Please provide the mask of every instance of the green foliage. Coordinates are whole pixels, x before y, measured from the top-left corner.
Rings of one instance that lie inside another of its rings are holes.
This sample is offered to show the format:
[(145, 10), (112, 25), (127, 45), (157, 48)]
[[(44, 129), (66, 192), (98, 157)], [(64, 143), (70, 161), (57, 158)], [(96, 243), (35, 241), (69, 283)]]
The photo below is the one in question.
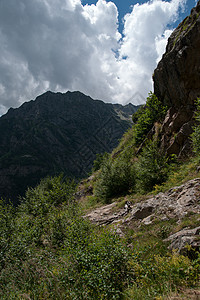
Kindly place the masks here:
[(131, 163), (128, 157), (124, 157), (120, 156), (119, 158), (114, 160), (115, 159), (110, 158), (102, 164), (101, 172), (96, 183), (95, 188), (95, 196), (101, 198), (99, 199), (103, 199), (107, 204), (109, 202), (111, 197), (122, 195), (124, 193), (128, 193), (129, 190), (134, 187), (135, 183), (135, 176), (134, 167)]
[(143, 150), (139, 158), (137, 165), (137, 186), (139, 190), (144, 192), (148, 192), (152, 190), (154, 186), (162, 183), (167, 179), (169, 171), (170, 162), (168, 157), (160, 150), (158, 146), (158, 142), (156, 140), (154, 141), (150, 141)]
[(37, 187), (28, 191), (20, 206), (16, 209), (1, 200), (0, 205), (0, 299), (7, 299), (109, 299), (150, 299), (169, 291), (179, 285), (195, 285), (199, 280), (199, 259), (198, 254), (193, 261), (177, 254), (169, 255), (166, 246), (158, 240), (166, 236), (172, 225), (165, 224), (160, 233), (159, 225), (155, 224), (157, 232), (150, 244), (152, 225), (145, 231), (144, 225), (137, 229), (136, 239), (133, 231), (131, 235), (132, 250), (126, 246), (125, 241), (107, 230), (93, 226), (83, 217), (77, 203), (73, 201), (74, 186), (73, 182), (65, 181), (60, 176), (55, 178), (47, 178)]
[(104, 154), (98, 154), (96, 155), (96, 159), (94, 160), (93, 165), (92, 172), (94, 172), (98, 171), (101, 167), (104, 161), (108, 158), (109, 154), (105, 152)]
[(0, 230), (0, 299), (21, 299), (25, 298), (40, 299), (119, 299), (124, 288), (128, 282), (128, 253), (126, 248), (117, 236), (108, 232), (96, 228), (90, 224), (82, 217), (77, 204), (73, 199), (74, 187), (73, 182), (65, 181), (60, 177), (48, 178), (41, 181), (40, 185), (33, 189), (29, 189), (21, 204), (15, 211), (12, 207), (1, 202), (0, 209)]
[(194, 261), (192, 261), (187, 257), (182, 256), (175, 252), (170, 255), (165, 256), (157, 255), (148, 255), (144, 259), (144, 253), (137, 252), (137, 255), (133, 257), (132, 266), (135, 271), (135, 282), (132, 287), (128, 290), (127, 295), (124, 299), (133, 299), (138, 300), (149, 299), (161, 299), (160, 296), (167, 294), (172, 291), (178, 286), (188, 286), (197, 284), (199, 279), (200, 263), (200, 258), (198, 258)]
[(138, 110), (132, 115), (132, 119), (133, 123), (137, 123), (138, 120), (140, 116), (143, 112), (145, 108), (145, 105), (141, 105), (143, 106), (140, 106)]
[(140, 109), (139, 110), (135, 118), (133, 114), (133, 119), (137, 122), (134, 127), (135, 137), (135, 141), (136, 145), (138, 145), (142, 142), (146, 135), (152, 127), (154, 123), (154, 122), (158, 121), (157, 122), (161, 121), (164, 117), (166, 113), (167, 109), (155, 95), (151, 92), (150, 92), (146, 102), (145, 106)]
[(15, 211), (14, 207), (10, 204), (6, 203), (2, 198), (0, 201), (0, 269), (5, 266), (6, 261), (5, 257), (7, 252), (9, 249), (9, 244), (11, 240), (11, 236), (12, 232), (15, 227), (14, 216), (15, 218)]
[(153, 190), (154, 194), (158, 194), (160, 192), (164, 192), (175, 186), (178, 186), (184, 183), (197, 177), (197, 166), (199, 166), (199, 161), (196, 157), (192, 157), (192, 158), (183, 162), (184, 161), (178, 161), (170, 167), (171, 171), (168, 175), (167, 181), (160, 185), (156, 185)]
[[(89, 234), (84, 235), (79, 239), (76, 238), (76, 243), (74, 246), (74, 234), (77, 234), (77, 228), (74, 233), (72, 228), (72, 233), (69, 232), (69, 237), (66, 241), (66, 246), (63, 251), (63, 254), (71, 258), (72, 268), (68, 269), (65, 269), (65, 280), (68, 281), (68, 278), (73, 278), (73, 281), (67, 283), (70, 289), (73, 289), (70, 295), (74, 299), (120, 299), (122, 291), (128, 280), (128, 253), (126, 249), (122, 244), (117, 236), (101, 230), (97, 233), (96, 229)], [(80, 231), (83, 231), (82, 227)]]
[(198, 98), (196, 102), (196, 112), (195, 114), (196, 126), (193, 128), (194, 130), (191, 136), (192, 137), (193, 147), (195, 153), (199, 158), (200, 156), (200, 98)]
[(20, 209), (22, 209), (29, 214), (35, 216), (39, 215), (42, 216), (47, 214), (51, 206), (57, 206), (63, 203), (67, 203), (72, 197), (75, 187), (75, 183), (68, 180), (65, 182), (61, 174), (60, 176), (54, 177), (49, 177), (42, 180), (39, 185), (35, 188), (28, 188), (28, 189), (24, 198), (22, 198), (21, 203)]

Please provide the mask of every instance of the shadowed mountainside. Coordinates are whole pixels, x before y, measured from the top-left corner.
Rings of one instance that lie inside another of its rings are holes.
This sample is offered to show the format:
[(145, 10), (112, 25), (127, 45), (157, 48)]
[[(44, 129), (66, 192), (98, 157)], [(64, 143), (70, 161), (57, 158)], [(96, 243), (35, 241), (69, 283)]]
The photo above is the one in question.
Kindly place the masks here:
[(3, 115), (0, 120), (0, 195), (4, 197), (15, 197), (20, 194), (23, 194), (27, 186), (33, 186), (38, 183), (40, 179), (48, 175), (55, 175), (61, 172), (66, 176), (74, 178), (80, 178), (85, 177), (90, 170), (94, 159), (97, 153), (110, 152), (117, 145), (118, 141), (126, 130), (131, 126), (130, 117), (138, 108), (130, 104), (124, 106), (116, 104), (107, 104), (102, 101), (92, 99), (79, 92), (68, 92), (64, 94), (48, 92), (38, 97), (33, 101), (27, 102), (17, 109), (10, 109), (7, 114)]

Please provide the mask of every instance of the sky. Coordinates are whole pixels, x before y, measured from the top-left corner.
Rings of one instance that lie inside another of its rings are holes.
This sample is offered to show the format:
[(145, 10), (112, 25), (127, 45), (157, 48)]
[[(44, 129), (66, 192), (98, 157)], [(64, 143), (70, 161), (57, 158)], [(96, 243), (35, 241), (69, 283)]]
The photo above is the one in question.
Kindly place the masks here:
[(0, 0), (0, 115), (4, 114), (11, 107), (15, 108), (20, 106), (23, 102), (28, 101), (49, 90), (62, 92), (79, 90), (95, 99), (99, 99), (108, 102), (126, 104), (130, 102), (137, 105), (145, 101), (149, 91), (153, 90), (152, 81), (152, 75), (165, 50), (167, 39), (174, 29), (190, 12), (191, 8), (195, 6), (197, 0), (152, 0), (148, 1), (124, 0), (113, 0), (109, 2), (104, 0), (93, 1), (77, 0)]

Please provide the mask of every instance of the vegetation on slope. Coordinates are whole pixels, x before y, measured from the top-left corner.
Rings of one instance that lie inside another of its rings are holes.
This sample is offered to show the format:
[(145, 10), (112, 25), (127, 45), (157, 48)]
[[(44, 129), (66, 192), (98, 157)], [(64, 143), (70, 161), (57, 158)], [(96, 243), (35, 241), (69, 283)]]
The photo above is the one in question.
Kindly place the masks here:
[[(118, 148), (108, 158), (103, 160), (100, 168), (101, 170), (95, 185), (95, 195), (98, 199), (102, 199), (105, 203), (109, 203), (112, 197), (138, 191), (145, 193), (151, 191), (156, 184), (160, 184), (167, 179), (174, 157), (168, 158), (159, 147), (159, 140), (158, 133), (156, 133), (152, 140), (147, 141), (145, 146), (139, 155), (136, 155), (138, 151), (138, 147), (154, 124), (156, 122), (157, 129), (159, 129), (159, 123), (163, 118), (166, 112), (166, 108), (162, 106), (160, 102), (154, 94), (150, 93), (145, 106), (133, 115), (133, 121), (136, 122), (132, 129), (125, 134)], [(94, 163), (96, 165), (98, 161)]]
[[(147, 237), (147, 231), (142, 227), (136, 236), (127, 232), (127, 238), (121, 239), (115, 234), (106, 229), (93, 226), (81, 216), (79, 205), (73, 199), (74, 188), (73, 183), (63, 181), (61, 177), (44, 179), (35, 189), (28, 190), (20, 206), (16, 210), (10, 205), (5, 205), (2, 200), (0, 207), (1, 228), (0, 233), (0, 242), (1, 246), (0, 261), (1, 274), (0, 279), (0, 299), (7, 299), (124, 299), (151, 299), (172, 290), (177, 286), (193, 286), (198, 282), (199, 266), (200, 258), (190, 259), (176, 253), (170, 254), (163, 243), (158, 224), (151, 228), (153, 233)], [(133, 241), (133, 248), (126, 247)]]
[(27, 299), (62, 299), (119, 299), (122, 291), (129, 281), (129, 271), (128, 252), (126, 248), (117, 236), (112, 234), (105, 230), (91, 226), (86, 220), (82, 218), (77, 203), (74, 202), (73, 197), (74, 187), (73, 183), (63, 181), (61, 177), (44, 179), (35, 189), (29, 189), (20, 206), (14, 211), (13, 206), (5, 205), (2, 201), (0, 206), (1, 212), (1, 234), (0, 238), (1, 248), (0, 265), (1, 269), (0, 284), (0, 299)]
[[(164, 240), (169, 234), (187, 226), (192, 227), (198, 225), (199, 215), (186, 216), (178, 225), (175, 219), (163, 221), (159, 220), (151, 225), (143, 225), (127, 229), (125, 237), (121, 238), (110, 228), (95, 227), (82, 217), (84, 213), (79, 202), (75, 201), (75, 184), (59, 176), (54, 178), (45, 178), (35, 189), (28, 189), (19, 206), (15, 208), (1, 200), (0, 207), (0, 299), (7, 299), (142, 299), (162, 299), (167, 294), (182, 287), (195, 287), (199, 284), (200, 264), (200, 255), (196, 253), (189, 257), (181, 255), (176, 252), (170, 253)], [(142, 129), (138, 131), (134, 130), (138, 124), (137, 122), (133, 129), (126, 133), (117, 150), (113, 154), (102, 157), (95, 163), (96, 176), (94, 180), (95, 196), (98, 201), (111, 202), (115, 196), (130, 194), (132, 198), (151, 191), (159, 191), (177, 184), (188, 176), (194, 176), (195, 167), (199, 161), (199, 152), (196, 151), (198, 157), (184, 164), (184, 176), (182, 166), (176, 165), (176, 171), (173, 167), (174, 160), (165, 156), (160, 149), (158, 134), (153, 137), (137, 156), (133, 155), (138, 152), (137, 135), (145, 135), (147, 131)], [(195, 149), (199, 149), (198, 124), (192, 137)], [(137, 117), (139, 123), (147, 112), (148, 106)], [(198, 105), (197, 114), (197, 121), (200, 115), (200, 110)], [(155, 103), (155, 97), (151, 95), (152, 102)], [(124, 198), (120, 199), (124, 204)], [(153, 122), (158, 121), (152, 118)]]

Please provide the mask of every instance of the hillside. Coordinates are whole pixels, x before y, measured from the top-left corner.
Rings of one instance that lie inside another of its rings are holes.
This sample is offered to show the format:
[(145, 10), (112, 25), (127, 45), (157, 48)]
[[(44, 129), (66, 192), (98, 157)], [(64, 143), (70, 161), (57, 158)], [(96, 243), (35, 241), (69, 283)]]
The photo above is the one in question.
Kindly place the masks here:
[[(154, 76), (155, 93), (150, 93), (145, 105), (138, 110), (133, 116), (134, 125), (125, 133), (117, 146), (111, 153), (95, 160), (95, 171), (76, 186), (74, 182), (60, 176), (44, 178), (36, 188), (29, 188), (18, 207), (14, 207), (1, 200), (0, 205), (0, 299), (62, 299), (109, 300), (113, 299), (128, 300), (200, 300), (200, 294), (200, 92), (200, 81), (198, 81), (200, 63), (198, 50), (195, 46), (200, 37), (200, 0), (193, 10), (190, 16), (180, 24), (169, 39), (166, 53), (159, 64)], [(193, 65), (194, 70), (189, 93), (186, 97), (184, 92), (190, 77), (190, 69), (186, 68), (187, 59), (182, 58), (184, 40), (188, 42), (187, 51), (192, 53), (192, 60), (198, 63)], [(173, 85), (179, 95), (176, 100), (176, 93), (170, 93)], [(177, 65), (179, 57), (183, 67)], [(170, 74), (176, 74), (176, 80), (172, 78)], [(169, 65), (171, 69), (169, 74), (167, 70)], [(164, 82), (165, 88), (161, 89)]]
[(191, 14), (182, 21), (169, 38), (166, 51), (154, 72), (153, 78), (154, 80), (154, 90), (155, 94), (163, 104), (168, 106), (169, 108), (168, 112), (162, 125), (161, 132), (162, 139), (161, 143), (163, 148), (170, 154), (174, 153), (180, 156), (187, 156), (190, 152), (190, 139), (188, 138), (192, 131), (193, 119), (195, 108), (194, 102), (200, 95), (200, 56), (199, 52), (200, 46), (200, 2), (198, 1), (197, 6), (192, 9)]
[(62, 173), (66, 176), (73, 178), (82, 178), (86, 176), (91, 169), (93, 161), (98, 153), (111, 152), (116, 145), (123, 134), (131, 125), (130, 119), (132, 114), (138, 109), (131, 104), (124, 106), (116, 104), (107, 104), (102, 101), (92, 99), (79, 92), (68, 92), (65, 94), (48, 92), (36, 98), (36, 100), (25, 103), (19, 108), (15, 109), (10, 109), (7, 114), (3, 115), (0, 119), (0, 197), (15, 198), (23, 194), (28, 186), (34, 186), (39, 183), (40, 179), (48, 175), (52, 176)]

